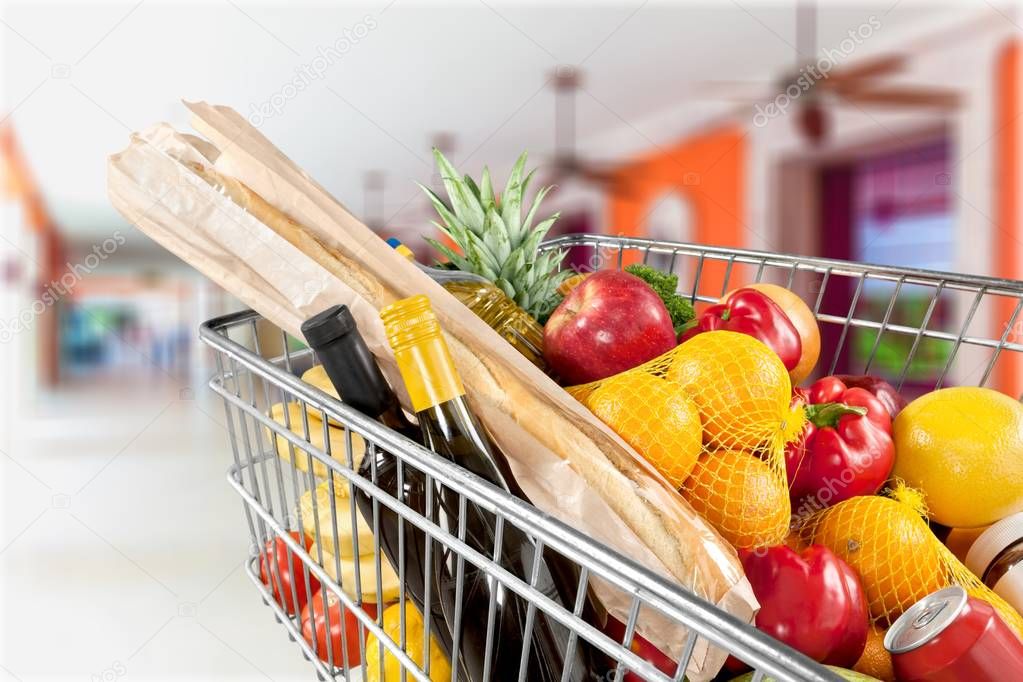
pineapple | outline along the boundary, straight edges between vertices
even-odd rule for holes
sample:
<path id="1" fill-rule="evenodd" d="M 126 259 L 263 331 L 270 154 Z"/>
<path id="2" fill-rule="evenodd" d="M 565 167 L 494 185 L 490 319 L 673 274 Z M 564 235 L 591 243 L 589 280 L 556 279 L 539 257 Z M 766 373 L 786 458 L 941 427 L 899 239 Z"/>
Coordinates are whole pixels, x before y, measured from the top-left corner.
<path id="1" fill-rule="evenodd" d="M 480 275 L 492 282 L 534 318 L 544 319 L 562 299 L 557 287 L 574 272 L 568 270 L 559 272 L 558 268 L 565 251 L 550 251 L 538 256 L 538 246 L 558 218 L 557 212 L 533 226 L 532 222 L 540 203 L 551 188 L 546 186 L 536 194 L 526 215 L 522 217 L 523 198 L 535 170 L 522 177 L 527 157 L 525 152 L 516 161 L 499 202 L 494 193 L 489 170 L 484 168 L 479 187 L 469 175 L 462 177 L 438 149 L 434 149 L 434 154 L 452 209 L 448 208 L 436 193 L 421 185 L 436 209 L 443 224 L 433 220 L 433 225 L 453 241 L 461 253 L 434 239 L 426 240 L 460 270 Z"/>

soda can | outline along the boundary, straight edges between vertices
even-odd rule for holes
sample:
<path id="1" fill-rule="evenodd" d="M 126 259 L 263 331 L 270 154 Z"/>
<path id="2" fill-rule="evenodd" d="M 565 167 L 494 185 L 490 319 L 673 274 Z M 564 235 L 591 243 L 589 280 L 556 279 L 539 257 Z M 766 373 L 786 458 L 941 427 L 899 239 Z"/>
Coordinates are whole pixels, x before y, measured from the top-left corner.
<path id="1" fill-rule="evenodd" d="M 895 676 L 902 682 L 951 682 L 997 680 L 1023 680 L 1023 644 L 988 602 L 970 597 L 961 586 L 952 586 L 935 592 L 913 605 L 892 624 L 884 639 L 884 646 L 892 655 Z"/>

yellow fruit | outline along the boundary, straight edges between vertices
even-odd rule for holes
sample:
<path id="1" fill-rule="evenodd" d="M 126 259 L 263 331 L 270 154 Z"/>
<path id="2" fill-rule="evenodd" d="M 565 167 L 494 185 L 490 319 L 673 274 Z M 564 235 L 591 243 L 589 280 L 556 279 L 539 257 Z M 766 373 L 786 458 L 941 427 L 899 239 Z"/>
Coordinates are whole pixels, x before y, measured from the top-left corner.
<path id="1" fill-rule="evenodd" d="M 790 518 L 787 487 L 784 473 L 773 470 L 759 458 L 741 451 L 725 450 L 706 453 L 700 457 L 682 492 L 696 511 L 736 548 L 752 548 L 783 543 L 788 534 Z"/>
<path id="2" fill-rule="evenodd" d="M 337 558 L 325 549 L 322 553 L 322 567 L 333 580 L 340 585 L 346 594 L 354 600 L 372 603 L 386 603 L 396 600 L 399 594 L 399 578 L 384 554 L 380 553 L 380 592 L 377 586 L 376 564 L 372 543 L 368 552 L 359 557 Z M 310 557 L 316 562 L 320 563 L 320 551 L 315 542 L 308 551 Z M 356 581 L 355 568 L 358 564 L 360 580 Z M 340 564 L 340 578 L 337 570 Z"/>
<path id="3" fill-rule="evenodd" d="M 970 528 L 990 524 L 1023 509 L 1023 404 L 990 388 L 956 387 L 930 392 L 913 401 L 899 413 L 893 425 L 897 458 L 892 474 L 924 492 L 931 518 L 944 525 L 956 528 Z"/>
<path id="4" fill-rule="evenodd" d="M 779 357 L 764 344 L 748 335 L 723 330 L 702 333 L 686 341 L 675 350 L 665 377 L 681 385 L 698 405 L 704 430 L 704 441 L 713 447 L 751 451 L 760 446 L 794 438 L 801 430 L 804 418 L 801 410 L 791 408 L 791 386 L 789 376 Z"/>
<path id="5" fill-rule="evenodd" d="M 844 501 L 822 512 L 810 522 L 812 542 L 826 546 L 849 564 L 860 575 L 871 616 L 889 624 L 907 608 L 929 594 L 950 584 L 941 552 L 942 546 L 919 513 L 912 505 L 881 496 L 859 496 Z"/>
<path id="6" fill-rule="evenodd" d="M 264 429 L 273 442 L 278 456 L 286 462 L 291 462 L 291 454 L 294 449 L 296 462 L 295 467 L 304 473 L 309 471 L 309 466 L 311 461 L 314 477 L 327 478 L 327 466 L 307 452 L 296 446 L 292 447 L 288 440 L 269 429 Z M 285 416 L 285 406 L 280 402 L 271 407 L 270 418 L 283 426 L 290 422 L 290 430 L 301 440 L 305 440 L 305 426 L 302 419 L 303 411 L 297 402 L 287 402 L 287 423 Z M 328 426 L 332 458 L 347 468 L 348 458 L 346 450 L 345 433 L 343 429 Z M 315 448 L 325 451 L 324 443 L 323 424 L 320 420 L 308 419 L 309 441 Z M 351 436 L 353 468 L 357 470 L 365 451 L 365 444 L 361 436 L 352 431 Z M 335 476 L 335 493 L 341 493 L 342 488 L 347 489 L 348 485 L 341 476 Z"/>
<path id="7" fill-rule="evenodd" d="M 301 377 L 302 381 L 311 385 L 336 399 L 341 400 L 340 396 L 327 375 L 323 365 L 317 365 L 304 372 Z M 307 409 L 307 413 L 311 419 L 321 420 L 322 413 L 317 410 Z M 343 427 L 343 425 L 331 418 L 327 422 L 333 426 Z"/>
<path id="8" fill-rule="evenodd" d="M 393 604 L 384 611 L 382 619 L 383 631 L 395 642 L 401 643 L 401 612 L 404 607 L 405 619 L 405 652 L 417 666 L 424 669 L 424 648 L 423 644 L 424 624 L 422 615 L 410 600 L 403 604 Z M 401 665 L 397 658 L 382 644 L 374 634 L 368 633 L 364 666 L 366 682 L 402 682 Z M 431 634 L 429 649 L 429 679 L 434 682 L 448 682 L 451 678 L 451 669 L 448 660 Z M 384 649 L 384 665 L 382 671 L 380 665 L 380 649 Z M 411 680 L 412 676 L 407 674 L 407 679 Z"/>
<path id="9" fill-rule="evenodd" d="M 335 549 L 334 537 L 336 520 L 336 531 L 340 547 L 340 557 L 346 559 L 356 555 L 352 518 L 353 516 L 351 503 L 348 497 L 348 486 L 335 485 L 335 492 L 344 491 L 344 496 L 335 496 L 333 504 L 333 515 L 329 487 L 327 482 L 318 484 L 315 490 L 315 511 L 314 504 L 313 491 L 307 491 L 301 495 L 297 511 L 304 533 L 312 542 L 316 542 L 333 555 L 339 554 Z M 374 547 L 374 535 L 372 529 L 359 510 L 355 509 L 354 514 L 358 540 L 358 551 L 363 554 L 372 552 Z"/>
<path id="10" fill-rule="evenodd" d="M 702 449 L 702 428 L 698 409 L 679 386 L 654 375 L 642 372 L 626 372 L 604 382 L 586 400 L 587 407 L 635 449 L 663 475 L 675 489 L 681 487 L 691 472 Z"/>
<path id="11" fill-rule="evenodd" d="M 885 682 L 895 682 L 895 677 L 891 655 L 884 647 L 883 640 L 887 630 L 871 624 L 868 633 L 865 648 L 862 655 L 853 667 L 854 671 L 864 674 Z"/>

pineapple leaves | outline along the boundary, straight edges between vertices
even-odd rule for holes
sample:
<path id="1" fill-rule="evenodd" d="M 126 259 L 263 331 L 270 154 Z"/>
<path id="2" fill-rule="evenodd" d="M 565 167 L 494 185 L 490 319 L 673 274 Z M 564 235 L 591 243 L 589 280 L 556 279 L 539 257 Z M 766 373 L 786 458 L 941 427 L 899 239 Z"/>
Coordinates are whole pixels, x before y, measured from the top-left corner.
<path id="1" fill-rule="evenodd" d="M 540 205 L 552 188 L 544 187 L 536 193 L 523 217 L 526 193 L 536 171 L 525 172 L 526 152 L 519 156 L 512 169 L 499 202 L 489 169 L 485 167 L 478 184 L 469 176 L 462 176 L 436 148 L 433 154 L 451 206 L 429 189 L 420 184 L 444 224 L 433 223 L 453 244 L 443 244 L 433 239 L 426 240 L 460 270 L 478 274 L 491 281 L 520 306 L 536 318 L 546 316 L 558 302 L 557 286 L 573 273 L 559 270 L 565 251 L 538 253 L 540 245 L 558 218 L 557 212 L 533 226 Z"/>

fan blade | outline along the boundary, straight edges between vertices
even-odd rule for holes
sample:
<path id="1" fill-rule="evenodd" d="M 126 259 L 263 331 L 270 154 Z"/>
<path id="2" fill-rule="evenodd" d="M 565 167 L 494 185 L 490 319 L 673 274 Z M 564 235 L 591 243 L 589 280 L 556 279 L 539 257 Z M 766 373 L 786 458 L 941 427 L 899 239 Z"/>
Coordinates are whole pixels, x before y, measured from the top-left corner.
<path id="1" fill-rule="evenodd" d="M 840 94 L 841 99 L 846 99 L 859 103 L 899 107 L 929 107 L 951 109 L 957 108 L 962 99 L 959 93 L 951 90 L 900 87 L 876 88 L 860 89 Z"/>
<path id="2" fill-rule="evenodd" d="M 846 87 L 852 82 L 867 78 L 884 76 L 902 69 L 907 59 L 906 55 L 898 54 L 890 54 L 864 59 L 860 63 L 834 69 L 829 72 L 827 78 L 819 83 L 820 87 L 835 89 Z"/>

